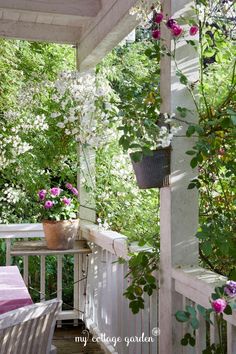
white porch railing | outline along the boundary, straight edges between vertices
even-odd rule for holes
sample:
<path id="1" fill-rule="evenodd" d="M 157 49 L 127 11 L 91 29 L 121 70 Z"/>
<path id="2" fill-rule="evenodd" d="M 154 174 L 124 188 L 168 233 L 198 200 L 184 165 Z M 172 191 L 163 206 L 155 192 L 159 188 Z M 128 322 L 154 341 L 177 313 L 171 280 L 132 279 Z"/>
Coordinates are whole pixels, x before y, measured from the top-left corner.
<path id="1" fill-rule="evenodd" d="M 213 293 L 216 286 L 220 286 L 224 284 L 226 280 L 226 278 L 208 270 L 198 267 L 187 267 L 180 269 L 180 268 L 172 270 L 173 289 L 173 314 L 178 310 L 184 310 L 186 305 L 191 305 L 198 304 L 206 308 L 210 308 L 210 302 L 211 294 Z M 206 322 L 203 318 L 199 318 L 200 322 L 200 326 L 196 333 L 196 347 L 184 347 L 180 344 L 180 340 L 187 331 L 186 325 L 178 322 L 174 319 L 173 332 L 173 338 L 175 346 L 174 354 L 202 354 L 202 352 L 206 347 L 207 342 L 218 344 L 218 336 L 215 317 L 214 314 L 211 318 L 214 325 L 207 326 Z M 228 316 L 224 315 L 224 318 L 227 323 L 227 354 L 236 354 L 236 314 L 234 310 L 232 316 Z"/>
<path id="2" fill-rule="evenodd" d="M 157 290 L 151 297 L 146 297 L 145 309 L 136 315 L 132 314 L 129 308 L 129 304 L 123 293 L 128 285 L 128 280 L 123 278 L 128 271 L 128 265 L 116 263 L 118 257 L 127 258 L 128 250 L 126 237 L 118 233 L 110 231 L 101 231 L 95 224 L 81 224 L 80 237 L 88 241 L 92 250 L 89 256 L 81 254 L 74 255 L 74 308 L 86 310 L 83 317 L 77 310 L 61 312 L 60 319 L 72 319 L 77 323 L 78 319 L 82 318 L 92 333 L 104 340 L 112 339 L 103 343 L 106 352 L 122 354 L 158 354 L 158 294 Z M 186 331 L 186 325 L 176 321 L 174 315 L 177 310 L 183 310 L 186 304 L 198 304 L 206 308 L 210 307 L 209 299 L 215 287 L 225 282 L 225 278 L 205 269 L 198 267 L 172 268 L 172 305 L 173 325 L 172 330 L 173 334 L 172 339 L 174 354 L 201 354 L 206 346 L 207 342 L 214 343 L 218 342 L 216 327 L 207 325 L 204 320 L 200 319 L 200 328 L 196 331 L 196 347 L 184 347 L 179 343 Z M 41 224 L 24 224 L 22 225 L 0 225 L 0 238 L 6 242 L 6 261 L 8 266 L 11 262 L 11 243 L 14 238 L 27 238 L 44 237 Z M 236 312 L 231 316 L 224 316 L 227 326 L 227 354 L 236 354 Z M 40 255 L 40 283 L 41 301 L 44 301 L 45 287 L 45 274 L 47 257 Z M 58 255 L 57 260 L 57 297 L 62 299 L 62 282 L 63 276 L 62 255 Z M 29 263 L 28 256 L 23 256 L 24 269 L 23 273 L 26 284 L 28 284 L 29 271 L 28 267 Z M 78 283 L 78 280 L 83 278 L 84 272 L 88 274 L 87 279 Z M 114 338 L 122 338 L 114 346 Z M 151 338 L 150 342 L 144 341 L 144 337 Z M 165 337 L 165 332 L 159 334 Z M 212 321 L 216 321 L 213 316 Z"/>
<path id="3" fill-rule="evenodd" d="M 128 280 L 124 278 L 128 271 L 128 264 L 117 264 L 118 257 L 128 258 L 128 251 L 135 250 L 131 247 L 128 249 L 126 237 L 116 232 L 99 230 L 98 226 L 86 224 L 81 227 L 81 237 L 91 242 L 92 254 L 89 255 L 89 261 L 85 317 L 85 323 L 92 333 L 97 337 L 106 339 L 111 338 L 122 339 L 115 346 L 113 341 L 108 341 L 103 345 L 110 353 L 127 354 L 158 354 L 158 293 L 156 290 L 151 297 L 146 296 L 145 309 L 134 316 L 129 308 L 129 303 L 123 294 L 128 285 Z"/>
<path id="4" fill-rule="evenodd" d="M 22 239 L 22 242 L 32 238 L 44 238 L 44 234 L 42 224 L 9 224 L 7 225 L 0 225 L 0 240 L 5 241 L 6 247 L 6 265 L 11 265 L 12 259 L 12 245 L 16 239 Z M 78 319 L 82 317 L 82 313 L 78 310 L 84 310 L 81 306 L 82 301 L 79 297 L 80 292 L 81 282 L 80 281 L 84 276 L 83 268 L 78 266 L 81 264 L 83 255 L 81 254 L 72 254 L 74 259 L 74 277 L 73 294 L 74 292 L 73 301 L 73 310 L 64 310 L 60 312 L 58 324 L 60 324 L 60 320 L 74 320 L 75 326 L 78 322 Z M 38 290 L 41 302 L 45 300 L 46 286 L 46 269 L 47 255 L 43 254 L 30 256 L 20 252 L 16 252 L 18 253 L 17 257 L 23 257 L 23 276 L 25 284 L 29 287 L 29 257 L 40 257 L 40 287 Z M 56 276 L 57 280 L 57 289 L 53 297 L 57 297 L 59 300 L 63 300 L 63 254 L 55 255 L 57 262 Z"/>
<path id="5" fill-rule="evenodd" d="M 128 250 L 126 237 L 111 231 L 100 231 L 97 226 L 88 224 L 81 227 L 81 236 L 91 243 L 92 253 L 89 257 L 89 267 L 87 283 L 87 289 L 85 322 L 92 332 L 99 337 L 104 333 L 108 337 L 120 337 L 124 340 L 115 347 L 111 345 L 106 346 L 110 353 L 127 354 L 158 354 L 158 338 L 153 335 L 158 327 L 158 291 L 146 299 L 145 309 L 137 315 L 133 315 L 128 307 L 128 301 L 121 295 L 128 285 L 124 276 L 128 271 L 127 264 L 121 265 L 115 262 L 119 256 L 126 258 Z M 177 310 L 184 310 L 186 305 L 198 304 L 206 308 L 210 307 L 210 298 L 216 286 L 220 286 L 225 282 L 226 278 L 204 268 L 188 266 L 190 267 L 172 269 L 172 306 L 172 314 L 173 318 L 172 325 L 172 338 L 168 339 L 174 344 L 172 354 L 201 354 L 208 342 L 218 344 L 217 327 L 206 323 L 204 319 L 199 318 L 200 326 L 196 333 L 196 343 L 195 347 L 181 345 L 180 341 L 187 330 L 186 325 L 177 321 L 174 316 Z M 227 325 L 227 354 L 236 354 L 236 312 L 231 316 L 223 315 Z M 124 342 L 125 337 L 141 336 L 143 332 L 145 336 L 155 339 L 150 343 L 131 343 L 128 348 Z M 216 324 L 215 316 L 211 317 L 212 322 Z M 159 336 L 166 336 L 165 331 Z M 160 354 L 171 354 L 166 352 Z"/>

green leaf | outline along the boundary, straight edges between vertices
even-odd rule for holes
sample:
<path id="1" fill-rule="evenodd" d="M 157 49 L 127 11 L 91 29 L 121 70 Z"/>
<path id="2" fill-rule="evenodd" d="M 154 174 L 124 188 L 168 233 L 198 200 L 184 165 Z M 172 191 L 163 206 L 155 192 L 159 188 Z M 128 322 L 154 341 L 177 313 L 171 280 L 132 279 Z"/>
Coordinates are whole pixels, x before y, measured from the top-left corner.
<path id="1" fill-rule="evenodd" d="M 180 83 L 184 84 L 182 85 L 187 85 L 188 83 L 188 79 L 185 75 L 181 75 L 180 78 Z"/>
<path id="2" fill-rule="evenodd" d="M 153 52 L 151 48 L 147 48 L 144 53 L 145 53 L 146 56 L 149 57 L 151 56 Z"/>
<path id="3" fill-rule="evenodd" d="M 127 136 L 121 136 L 120 140 L 119 138 L 119 143 L 123 148 L 126 152 L 127 151 L 130 145 L 130 141 Z"/>
<path id="4" fill-rule="evenodd" d="M 156 282 L 156 278 L 154 276 L 150 275 L 146 275 L 146 278 L 149 283 L 155 283 Z"/>
<path id="5" fill-rule="evenodd" d="M 231 117 L 230 118 L 234 126 L 235 124 L 236 126 L 236 113 L 235 115 L 231 115 Z"/>
<path id="6" fill-rule="evenodd" d="M 193 169 L 194 168 L 198 165 L 198 159 L 199 158 L 195 157 L 191 160 L 190 165 Z"/>
<path id="7" fill-rule="evenodd" d="M 193 347 L 194 347 L 196 342 L 195 338 L 191 336 L 191 338 L 189 340 L 189 344 Z"/>
<path id="8" fill-rule="evenodd" d="M 232 309 L 230 305 L 228 304 L 224 310 L 224 313 L 227 315 L 232 315 Z"/>
<path id="9" fill-rule="evenodd" d="M 203 57 L 209 58 L 213 57 L 215 55 L 215 51 L 213 49 L 207 48 L 209 49 L 205 50 L 203 55 L 205 56 Z"/>
<path id="10" fill-rule="evenodd" d="M 191 125 L 190 125 L 187 130 L 186 132 L 186 136 L 188 137 L 192 136 L 195 132 L 196 130 L 195 126 Z"/>
<path id="11" fill-rule="evenodd" d="M 145 285 L 146 283 L 146 279 L 145 281 L 144 277 L 141 277 L 139 280 L 139 284 L 141 285 Z"/>
<path id="12" fill-rule="evenodd" d="M 202 316 L 205 316 L 206 314 L 206 310 L 203 306 L 199 305 L 197 305 L 197 308 L 199 312 Z"/>
<path id="13" fill-rule="evenodd" d="M 147 256 L 145 254 L 141 253 L 138 254 L 142 257 L 139 258 L 140 260 L 141 265 L 144 267 L 146 267 L 147 266 L 149 261 Z"/>
<path id="14" fill-rule="evenodd" d="M 196 317 L 196 311 L 194 307 L 192 306 L 187 305 L 186 308 L 187 312 L 193 317 Z"/>
<path id="15" fill-rule="evenodd" d="M 187 153 L 185 154 L 190 155 L 195 155 L 196 153 L 196 151 L 192 150 L 190 150 L 185 152 Z"/>
<path id="16" fill-rule="evenodd" d="M 221 121 L 221 125 L 223 128 L 227 128 L 230 127 L 231 123 L 231 119 L 227 117 L 228 118 L 223 119 L 222 123 Z"/>
<path id="17" fill-rule="evenodd" d="M 212 293 L 211 296 L 212 299 L 215 300 L 219 299 L 221 297 L 217 294 L 215 293 Z"/>
<path id="18" fill-rule="evenodd" d="M 190 190 L 195 188 L 196 186 L 196 184 L 192 182 L 189 184 L 187 189 L 189 189 Z"/>
<path id="19" fill-rule="evenodd" d="M 143 293 L 143 291 L 141 287 L 137 286 L 135 288 L 135 294 L 139 296 L 141 296 Z"/>
<path id="20" fill-rule="evenodd" d="M 205 242 L 201 243 L 201 249 L 203 252 L 205 256 L 209 256 L 212 252 L 212 245 L 210 241 L 203 241 Z"/>
<path id="21" fill-rule="evenodd" d="M 195 317 L 196 318 L 192 318 L 190 322 L 191 325 L 194 330 L 198 329 L 199 327 L 199 320 Z"/>
<path id="22" fill-rule="evenodd" d="M 234 269 L 230 271 L 229 279 L 236 281 L 236 268 L 234 268 Z"/>
<path id="23" fill-rule="evenodd" d="M 140 308 L 140 304 L 139 302 L 135 300 L 136 301 L 131 301 L 129 305 L 129 306 L 131 309 L 133 314 L 137 314 L 139 312 Z"/>
<path id="24" fill-rule="evenodd" d="M 127 299 L 131 300 L 135 300 L 136 298 L 134 294 L 125 292 L 124 294 Z"/>
<path id="25" fill-rule="evenodd" d="M 186 322 L 188 321 L 190 316 L 188 312 L 184 311 L 177 311 L 175 315 L 177 321 L 182 322 Z"/>
<path id="26" fill-rule="evenodd" d="M 185 337 L 181 339 L 181 345 L 183 346 L 187 346 L 188 344 L 188 338 Z"/>
<path id="27" fill-rule="evenodd" d="M 143 153 L 139 151 L 135 152 L 134 151 L 131 155 L 131 157 L 132 161 L 137 162 L 141 161 L 142 157 L 143 157 Z"/>

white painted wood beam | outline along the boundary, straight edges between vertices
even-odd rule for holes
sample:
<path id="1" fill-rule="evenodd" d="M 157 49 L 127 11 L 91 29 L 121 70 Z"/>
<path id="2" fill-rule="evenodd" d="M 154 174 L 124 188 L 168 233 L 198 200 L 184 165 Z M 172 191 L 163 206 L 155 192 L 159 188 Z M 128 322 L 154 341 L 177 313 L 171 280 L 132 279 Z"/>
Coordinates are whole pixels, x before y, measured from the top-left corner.
<path id="1" fill-rule="evenodd" d="M 83 16 L 88 17 L 95 17 L 101 9 L 101 0 L 68 0 L 64 1 L 60 0 L 32 0 L 0 0 L 0 9 L 6 9 L 24 11 L 31 11 L 40 13 L 68 15 L 75 15 L 83 17 Z"/>
<path id="2" fill-rule="evenodd" d="M 198 242 L 195 235 L 198 227 L 198 194 L 196 189 L 188 190 L 188 185 L 192 179 L 197 176 L 197 169 L 193 170 L 190 166 L 190 156 L 186 155 L 186 151 L 191 149 L 196 141 L 196 137 L 189 138 L 185 137 L 186 124 L 181 124 L 184 126 L 182 130 L 178 135 L 174 137 L 172 144 L 170 186 L 161 189 L 160 202 L 160 280 L 159 303 L 159 324 L 161 333 L 159 343 L 159 353 L 178 354 L 182 353 L 182 347 L 177 344 L 177 342 L 172 343 L 171 338 L 178 338 L 179 327 L 174 323 L 173 316 L 176 301 L 179 301 L 179 295 L 174 291 L 171 270 L 173 266 L 186 265 L 190 266 L 198 264 Z M 198 117 L 192 98 L 186 87 L 180 83 L 176 73 L 176 68 L 175 61 L 170 57 L 166 55 L 161 60 L 161 71 L 160 88 L 162 101 L 161 108 L 161 112 L 176 113 L 178 116 L 177 106 L 184 107 L 193 112 L 188 114 L 185 121 L 197 123 Z M 177 42 L 175 53 L 175 59 L 179 67 L 188 78 L 189 81 L 195 82 L 198 78 L 198 55 L 192 46 L 188 45 L 183 38 Z M 163 13 L 168 16 L 178 20 L 182 16 L 185 18 L 190 18 L 194 16 L 192 9 L 193 1 L 189 0 L 162 0 L 163 9 Z M 169 49 L 173 52 L 174 47 L 170 32 L 163 23 L 161 29 L 162 37 Z M 185 39 L 188 39 L 185 34 Z"/>
<path id="3" fill-rule="evenodd" d="M 0 20 L 0 37 L 7 38 L 14 38 L 27 40 L 32 41 L 42 41 L 60 43 L 71 44 L 75 44 L 80 36 L 81 32 L 81 27 L 74 27 L 54 25 L 45 24 L 28 22 L 23 22 L 7 20 Z"/>
<path id="4" fill-rule="evenodd" d="M 129 11 L 135 4 L 137 0 L 109 0 L 104 6 L 99 14 L 83 34 L 78 44 L 78 58 L 80 70 L 83 71 L 93 67 L 126 36 L 136 27 L 138 23 L 135 16 L 129 15 Z"/>

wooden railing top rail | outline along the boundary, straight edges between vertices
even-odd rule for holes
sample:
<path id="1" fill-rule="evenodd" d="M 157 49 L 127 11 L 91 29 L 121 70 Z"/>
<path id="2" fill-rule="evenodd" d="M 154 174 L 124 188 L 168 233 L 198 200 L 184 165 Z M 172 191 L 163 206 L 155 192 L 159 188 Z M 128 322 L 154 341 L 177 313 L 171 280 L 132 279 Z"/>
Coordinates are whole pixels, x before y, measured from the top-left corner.
<path id="1" fill-rule="evenodd" d="M 148 246 L 144 246 L 140 247 L 135 242 L 130 245 L 128 243 L 128 239 L 126 236 L 114 231 L 110 230 L 103 230 L 97 225 L 89 223 L 82 222 L 80 226 L 81 236 L 83 238 L 90 242 L 94 243 L 102 248 L 119 257 L 128 258 L 128 254 L 132 252 L 149 251 L 152 249 Z"/>
<path id="2" fill-rule="evenodd" d="M 119 257 L 124 257 L 124 258 L 128 257 L 129 250 L 127 241 L 127 237 L 114 231 L 108 230 L 103 230 L 97 225 L 90 223 L 84 223 L 82 222 L 80 226 L 81 238 L 85 239 L 90 242 L 92 242 L 111 253 L 116 255 Z"/>
<path id="3" fill-rule="evenodd" d="M 99 226 L 89 222 L 81 221 L 80 224 L 80 232 L 81 238 L 94 243 L 104 249 L 120 257 L 127 258 L 129 252 L 137 252 L 143 250 L 150 250 L 150 247 L 139 247 L 136 243 L 132 243 L 132 245 L 128 245 L 128 240 L 126 236 L 114 231 L 110 230 L 102 230 Z M 42 238 L 44 235 L 42 223 L 24 223 L 22 224 L 0 224 L 0 239 L 27 238 L 31 238 L 38 237 Z"/>
<path id="4" fill-rule="evenodd" d="M 227 280 L 227 278 L 211 271 L 197 266 L 191 267 L 181 267 L 172 269 L 172 277 L 175 281 L 175 291 L 196 303 L 206 308 L 210 308 L 210 302 L 211 294 L 213 293 L 216 286 L 222 286 Z M 224 315 L 225 320 L 236 327 L 236 312 L 235 310 L 231 316 Z"/>
<path id="5" fill-rule="evenodd" d="M 188 267 L 172 268 L 172 277 L 175 281 L 175 290 L 186 297 L 201 305 L 205 307 L 209 307 L 209 300 L 213 291 L 216 286 L 220 286 L 226 282 L 226 278 L 218 274 L 206 269 L 196 266 Z"/>
<path id="6" fill-rule="evenodd" d="M 0 239 L 13 238 L 39 237 L 44 237 L 43 227 L 41 223 L 24 223 L 20 224 L 0 224 Z"/>

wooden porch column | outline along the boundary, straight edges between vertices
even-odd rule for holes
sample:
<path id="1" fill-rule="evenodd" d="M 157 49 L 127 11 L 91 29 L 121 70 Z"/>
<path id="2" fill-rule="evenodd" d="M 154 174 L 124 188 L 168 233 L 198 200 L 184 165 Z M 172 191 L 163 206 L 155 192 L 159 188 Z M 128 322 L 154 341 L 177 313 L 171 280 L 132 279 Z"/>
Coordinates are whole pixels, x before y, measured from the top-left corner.
<path id="1" fill-rule="evenodd" d="M 95 200 L 93 195 L 93 191 L 95 186 L 95 162 L 96 158 L 94 149 L 90 147 L 84 147 L 78 144 L 78 154 L 79 168 L 77 176 L 77 184 L 79 193 L 80 207 L 79 211 L 80 219 L 83 220 L 90 221 L 94 223 L 96 222 Z M 76 62 L 77 70 L 80 71 L 79 57 L 78 46 L 76 52 Z M 89 69 L 90 73 L 95 75 L 94 69 Z M 87 187 L 92 191 L 88 192 L 85 186 L 85 182 Z M 81 127 L 85 122 L 80 121 Z"/>
<path id="2" fill-rule="evenodd" d="M 194 144 L 195 137 L 191 138 L 185 137 L 186 125 L 173 140 L 171 158 L 171 169 L 170 186 L 161 189 L 160 202 L 160 236 L 161 240 L 160 253 L 161 257 L 160 262 L 160 296 L 159 319 L 160 330 L 159 345 L 159 354 L 177 354 L 182 353 L 182 347 L 176 343 L 172 343 L 175 339 L 178 326 L 174 317 L 175 309 L 174 305 L 181 306 L 181 299 L 173 298 L 171 268 L 180 265 L 186 265 L 197 264 L 198 260 L 198 242 L 195 236 L 198 224 L 198 194 L 196 189 L 190 190 L 187 189 L 190 180 L 196 176 L 198 172 L 190 167 L 190 158 L 185 152 L 191 149 Z M 178 116 L 176 109 L 178 105 L 194 111 L 195 107 L 191 96 L 186 87 L 179 82 L 179 78 L 176 75 L 176 67 L 174 62 L 169 56 L 165 56 L 161 61 L 161 93 L 162 101 L 161 112 L 174 113 Z M 181 39 L 177 42 L 176 55 L 176 60 L 180 69 L 182 70 L 189 80 L 193 82 L 198 79 L 198 54 L 191 45 L 186 44 L 185 40 Z M 163 0 L 163 13 L 168 16 L 177 20 L 179 16 L 190 17 L 194 16 L 191 9 L 193 2 L 186 0 Z M 164 24 L 162 26 L 162 36 L 169 48 L 174 46 L 174 42 L 171 38 L 170 32 Z M 195 112 L 186 116 L 186 121 L 197 122 L 197 113 Z M 189 25 L 185 30 L 188 34 Z M 184 39 L 189 35 L 185 34 Z"/>
<path id="3" fill-rule="evenodd" d="M 85 147 L 78 144 L 78 159 L 79 167 L 77 175 L 77 186 L 79 193 L 79 200 L 80 204 L 79 211 L 79 216 L 81 221 L 88 221 L 94 223 L 96 222 L 96 213 L 94 193 L 95 184 L 96 157 L 95 150 L 90 147 Z M 80 310 L 79 317 L 84 321 L 86 316 L 85 309 L 85 296 L 86 280 L 78 281 L 84 277 L 84 273 L 87 268 L 87 262 L 89 262 L 86 256 L 82 255 L 74 255 L 74 282 L 76 283 L 74 286 L 74 308 Z M 78 46 L 76 52 L 76 62 L 77 70 L 80 72 Z M 74 319 L 74 326 L 78 325 L 78 321 Z M 80 121 L 80 127 L 86 122 Z M 90 69 L 91 74 L 95 74 L 94 70 Z M 82 238 L 80 230 L 79 234 L 79 238 Z"/>

